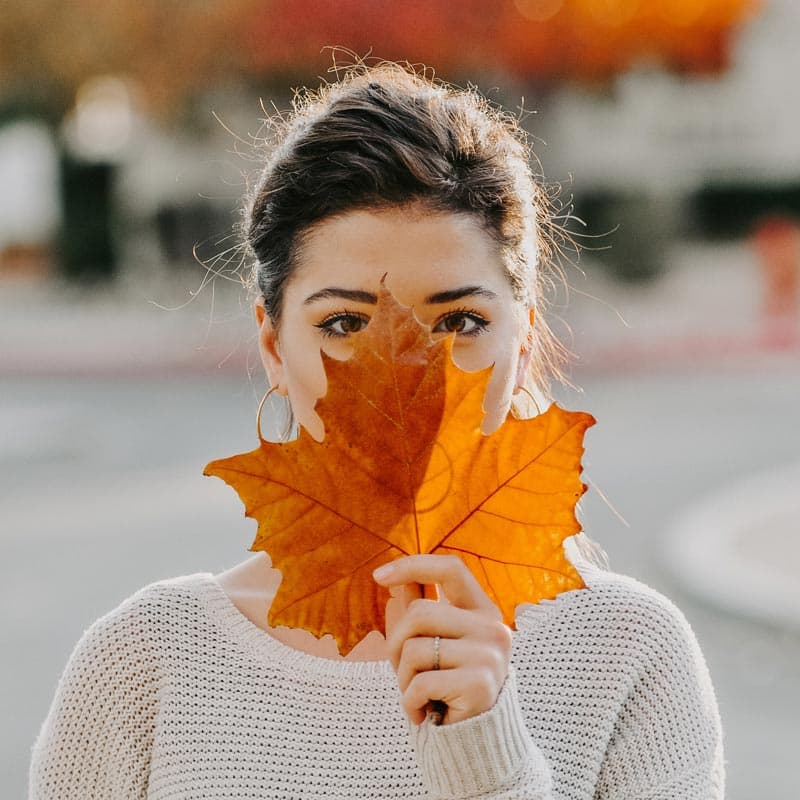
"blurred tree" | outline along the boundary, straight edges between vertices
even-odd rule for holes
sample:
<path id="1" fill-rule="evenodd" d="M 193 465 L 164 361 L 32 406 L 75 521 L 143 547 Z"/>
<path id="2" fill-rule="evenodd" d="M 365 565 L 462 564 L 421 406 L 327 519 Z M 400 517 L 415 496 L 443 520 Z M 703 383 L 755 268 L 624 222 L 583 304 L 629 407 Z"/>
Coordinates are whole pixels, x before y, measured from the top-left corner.
<path id="1" fill-rule="evenodd" d="M 187 94 L 247 68 L 240 55 L 244 23 L 255 7 L 264 5 L 253 0 L 73 0 L 2 0 L 0 15 L 0 95 L 7 97 L 34 97 L 63 113 L 71 104 L 80 85 L 97 75 L 116 74 L 132 78 L 143 88 L 143 97 L 152 113 L 166 118 L 176 113 Z"/>

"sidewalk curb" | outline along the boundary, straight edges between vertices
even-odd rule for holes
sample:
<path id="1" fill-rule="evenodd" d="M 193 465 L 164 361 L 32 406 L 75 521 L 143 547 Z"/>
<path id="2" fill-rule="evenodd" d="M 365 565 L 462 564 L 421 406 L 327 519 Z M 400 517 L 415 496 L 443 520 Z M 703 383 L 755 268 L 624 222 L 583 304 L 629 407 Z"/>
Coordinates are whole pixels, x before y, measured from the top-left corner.
<path id="1" fill-rule="evenodd" d="M 662 547 L 663 563 L 675 581 L 690 593 L 722 609 L 749 618 L 774 625 L 800 631 L 800 574 L 797 569 L 800 554 L 800 462 L 751 476 L 714 493 L 684 511 L 666 531 Z"/>

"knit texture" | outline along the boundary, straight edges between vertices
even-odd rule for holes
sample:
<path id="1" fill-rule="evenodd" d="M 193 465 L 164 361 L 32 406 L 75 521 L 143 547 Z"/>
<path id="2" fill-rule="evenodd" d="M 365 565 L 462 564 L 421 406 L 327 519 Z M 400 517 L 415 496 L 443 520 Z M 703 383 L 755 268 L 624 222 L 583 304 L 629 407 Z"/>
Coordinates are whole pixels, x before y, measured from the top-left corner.
<path id="1" fill-rule="evenodd" d="M 493 709 L 450 726 L 411 725 L 403 714 L 394 672 L 388 662 L 345 662 L 306 655 L 275 640 L 240 614 L 211 574 L 194 574 L 148 585 L 92 625 L 78 642 L 58 685 L 54 701 L 32 751 L 29 798 L 97 799 L 348 798 L 529 798 L 539 800 L 712 800 L 724 797 L 722 733 L 712 684 L 695 636 L 684 616 L 668 599 L 640 582 L 584 562 L 574 536 L 564 544 L 587 586 L 518 610 L 511 673 Z"/>

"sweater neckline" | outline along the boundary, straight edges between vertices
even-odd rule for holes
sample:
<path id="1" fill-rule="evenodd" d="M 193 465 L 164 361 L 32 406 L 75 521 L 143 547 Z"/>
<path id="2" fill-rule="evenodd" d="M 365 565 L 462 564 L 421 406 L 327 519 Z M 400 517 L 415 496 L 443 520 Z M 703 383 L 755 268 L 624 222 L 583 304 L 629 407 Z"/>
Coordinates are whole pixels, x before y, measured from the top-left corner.
<path id="1" fill-rule="evenodd" d="M 293 672 L 347 678 L 395 678 L 394 670 L 389 660 L 371 661 L 348 661 L 309 654 L 283 643 L 255 624 L 238 609 L 212 573 L 205 572 L 186 577 L 198 585 L 200 596 L 209 614 L 225 632 L 242 646 L 262 660 L 281 664 Z M 517 610 L 517 622 L 521 622 L 521 617 L 527 617 L 531 620 L 548 616 L 567 601 L 569 597 L 584 590 L 578 589 L 562 593 L 551 599 L 542 599 L 538 603 L 520 605 Z M 565 540 L 564 545 L 567 556 L 581 575 L 587 589 L 591 588 L 598 574 L 597 568 L 582 557 L 577 535 Z"/>
<path id="2" fill-rule="evenodd" d="M 228 636 L 232 637 L 247 650 L 270 663 L 278 663 L 295 672 L 344 677 L 394 677 L 394 669 L 388 660 L 366 661 L 335 659 L 306 653 L 280 641 L 248 619 L 235 605 L 212 573 L 204 572 L 192 576 L 201 589 L 200 595 L 211 617 L 221 626 Z"/>

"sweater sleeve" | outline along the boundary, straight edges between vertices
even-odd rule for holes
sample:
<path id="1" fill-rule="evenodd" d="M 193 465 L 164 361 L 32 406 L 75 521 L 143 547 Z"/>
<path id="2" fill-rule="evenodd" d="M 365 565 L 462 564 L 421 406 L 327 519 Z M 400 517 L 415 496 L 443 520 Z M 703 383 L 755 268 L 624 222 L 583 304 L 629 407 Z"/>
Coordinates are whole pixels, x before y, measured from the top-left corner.
<path id="1" fill-rule="evenodd" d="M 87 800 L 105 798 L 123 800 L 146 797 L 157 697 L 157 677 L 148 640 L 149 629 L 144 616 L 132 597 L 119 608 L 97 621 L 84 633 L 71 655 L 59 682 L 51 707 L 33 748 L 29 777 L 29 800 Z"/>
<path id="2" fill-rule="evenodd" d="M 552 796 L 552 783 L 549 767 L 542 752 L 533 741 L 525 725 L 518 703 L 515 674 L 512 669 L 494 707 L 478 716 L 449 725 L 436 726 L 427 720 L 419 726 L 412 725 L 412 735 L 424 782 L 431 798 L 484 798 L 494 800 L 549 800 Z"/>
<path id="3" fill-rule="evenodd" d="M 692 629 L 680 610 L 664 597 L 662 606 L 646 617 L 651 633 L 647 648 L 615 723 L 602 765 L 595 797 L 600 800 L 721 800 L 724 794 L 723 736 L 715 694 L 707 666 Z"/>

